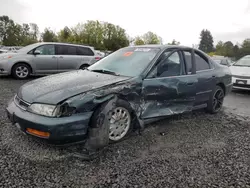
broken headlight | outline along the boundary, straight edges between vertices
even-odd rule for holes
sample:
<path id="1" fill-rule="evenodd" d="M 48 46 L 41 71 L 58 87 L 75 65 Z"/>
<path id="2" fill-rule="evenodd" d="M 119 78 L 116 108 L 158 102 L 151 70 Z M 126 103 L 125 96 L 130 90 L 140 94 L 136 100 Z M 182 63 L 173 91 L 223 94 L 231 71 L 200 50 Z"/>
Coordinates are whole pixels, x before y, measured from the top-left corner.
<path id="1" fill-rule="evenodd" d="M 63 117 L 67 116 L 71 116 L 72 114 L 76 113 L 76 108 L 75 107 L 71 107 L 66 103 L 62 105 L 61 104 L 60 109 L 58 113 L 58 116 Z"/>

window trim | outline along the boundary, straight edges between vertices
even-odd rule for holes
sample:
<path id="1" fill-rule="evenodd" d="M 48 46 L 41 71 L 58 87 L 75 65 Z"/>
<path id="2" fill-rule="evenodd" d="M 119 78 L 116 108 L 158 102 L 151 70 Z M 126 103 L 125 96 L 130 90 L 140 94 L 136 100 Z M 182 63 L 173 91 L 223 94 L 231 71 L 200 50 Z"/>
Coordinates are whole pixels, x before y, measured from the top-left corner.
<path id="1" fill-rule="evenodd" d="M 48 45 L 53 45 L 54 46 L 55 54 L 53 55 L 56 55 L 56 45 L 54 44 L 44 44 L 40 45 L 34 48 L 27 53 L 27 54 L 34 55 L 35 50 L 40 47 Z"/>
<path id="2" fill-rule="evenodd" d="M 186 49 L 182 49 L 182 54 L 184 59 L 185 69 L 186 75 L 192 75 L 196 74 L 196 62 L 194 53 L 194 49 L 190 48 L 184 48 Z M 186 57 L 184 52 L 190 52 L 191 56 L 191 62 L 192 68 L 191 66 L 191 71 L 190 73 L 187 69 L 187 62 Z"/>
<path id="3" fill-rule="evenodd" d="M 165 50 L 164 50 L 156 60 L 154 64 L 151 68 L 146 75 L 144 79 L 146 80 L 157 79 L 169 78 L 174 77 L 185 76 L 187 76 L 182 74 L 183 72 L 183 60 L 181 52 L 182 49 L 176 48 L 169 48 Z M 180 75 L 175 76 L 161 77 L 149 78 L 149 76 L 153 70 L 157 67 L 160 62 L 159 60 L 162 58 L 165 52 L 168 52 L 169 51 L 171 52 L 167 55 L 166 59 L 167 59 L 173 54 L 176 52 L 177 52 L 180 58 L 180 64 L 181 66 L 180 71 Z"/>

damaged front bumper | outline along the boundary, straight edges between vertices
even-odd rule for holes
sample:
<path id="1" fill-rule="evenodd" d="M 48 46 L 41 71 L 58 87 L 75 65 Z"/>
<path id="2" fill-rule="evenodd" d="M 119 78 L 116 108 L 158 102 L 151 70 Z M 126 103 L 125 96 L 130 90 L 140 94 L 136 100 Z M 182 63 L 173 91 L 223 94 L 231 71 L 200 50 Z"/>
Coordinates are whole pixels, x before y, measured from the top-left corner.
<path id="1" fill-rule="evenodd" d="M 12 101 L 11 101 L 6 109 L 8 118 L 12 123 L 14 125 L 20 130 L 24 133 L 34 136 L 42 138 L 49 141 L 49 143 L 56 144 L 65 144 L 75 142 L 84 141 L 87 135 L 89 123 L 91 117 L 93 112 L 89 112 L 77 114 L 67 117 L 53 118 L 37 115 L 21 109 Z M 45 133 L 49 135 L 47 137 L 43 136 L 39 136 L 39 134 L 33 134 L 29 132 L 29 129 L 37 131 L 39 133 Z"/>

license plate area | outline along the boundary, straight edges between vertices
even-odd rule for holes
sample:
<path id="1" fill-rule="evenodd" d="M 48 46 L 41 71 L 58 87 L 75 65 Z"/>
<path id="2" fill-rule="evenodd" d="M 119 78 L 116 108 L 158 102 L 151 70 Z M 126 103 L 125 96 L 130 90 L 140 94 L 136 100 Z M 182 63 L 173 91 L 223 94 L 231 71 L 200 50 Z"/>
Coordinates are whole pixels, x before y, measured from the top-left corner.
<path id="1" fill-rule="evenodd" d="M 236 84 L 242 85 L 246 85 L 247 84 L 247 80 L 241 80 L 237 79 L 236 82 Z"/>

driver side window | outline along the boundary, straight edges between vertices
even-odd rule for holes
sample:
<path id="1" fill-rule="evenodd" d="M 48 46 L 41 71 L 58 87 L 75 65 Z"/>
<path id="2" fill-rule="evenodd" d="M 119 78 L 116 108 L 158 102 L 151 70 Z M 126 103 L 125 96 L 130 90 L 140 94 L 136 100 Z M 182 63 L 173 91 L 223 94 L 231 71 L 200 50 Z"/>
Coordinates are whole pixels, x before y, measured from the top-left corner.
<path id="1" fill-rule="evenodd" d="M 178 52 L 175 52 L 172 54 L 167 58 L 167 57 L 171 51 L 166 51 L 168 52 L 164 52 L 159 61 L 160 61 L 154 69 L 149 75 L 148 77 L 151 78 L 153 78 L 168 77 L 173 76 L 179 76 L 181 72 L 181 59 Z"/>
<path id="2" fill-rule="evenodd" d="M 43 45 L 35 49 L 35 52 L 38 52 L 40 56 L 41 55 L 55 55 L 55 46 L 53 45 Z"/>

